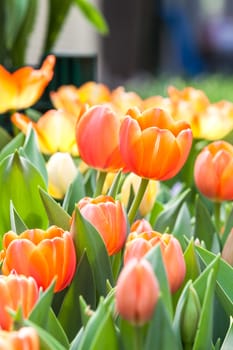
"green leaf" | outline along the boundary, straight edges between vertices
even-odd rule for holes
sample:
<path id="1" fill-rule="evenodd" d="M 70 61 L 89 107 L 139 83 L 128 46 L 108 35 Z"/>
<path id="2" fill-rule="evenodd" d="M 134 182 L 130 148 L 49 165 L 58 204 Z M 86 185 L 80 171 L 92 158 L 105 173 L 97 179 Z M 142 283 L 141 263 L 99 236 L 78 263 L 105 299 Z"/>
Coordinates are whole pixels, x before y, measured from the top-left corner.
<path id="1" fill-rule="evenodd" d="M 224 231 L 221 237 L 222 246 L 224 246 L 225 243 L 229 233 L 230 233 L 231 230 L 233 226 L 233 207 L 230 213 L 224 226 Z"/>
<path id="2" fill-rule="evenodd" d="M 11 137 L 8 133 L 4 128 L 0 127 L 0 150 L 10 142 L 12 138 Z"/>
<path id="3" fill-rule="evenodd" d="M 155 230 L 161 232 L 163 232 L 169 228 L 169 231 L 172 232 L 175 226 L 178 214 L 182 206 L 182 205 L 189 195 L 190 193 L 190 189 L 188 189 L 182 193 L 175 199 L 169 203 L 165 207 L 163 211 L 158 215 L 155 225 Z"/>
<path id="4" fill-rule="evenodd" d="M 48 184 L 48 176 L 46 168 L 45 161 L 40 151 L 39 152 L 37 137 L 35 132 L 33 128 L 31 126 L 28 132 L 24 143 L 23 148 L 24 153 L 33 164 L 36 167 L 43 177 L 46 184 Z"/>
<path id="5" fill-rule="evenodd" d="M 33 322 L 29 320 L 24 320 L 24 322 L 25 326 L 29 326 L 34 328 L 38 334 L 39 335 L 40 343 L 40 350 L 68 350 L 69 348 L 70 347 L 65 347 L 60 343 L 48 332 Z"/>
<path id="6" fill-rule="evenodd" d="M 67 336 L 59 321 L 52 309 L 50 307 L 48 314 L 48 320 L 47 324 L 46 329 L 56 340 L 66 348 L 68 349 L 69 347 L 69 342 Z"/>
<path id="7" fill-rule="evenodd" d="M 221 350 L 228 350 L 232 349 L 233 339 L 233 319 L 231 316 L 230 321 L 230 325 L 227 333 L 223 343 L 221 347 Z"/>
<path id="8" fill-rule="evenodd" d="M 155 225 L 155 221 L 156 223 L 157 218 L 159 215 L 164 209 L 164 208 L 163 204 L 158 201 L 155 201 L 154 205 L 151 211 L 150 211 L 148 220 L 153 228 Z"/>
<path id="9" fill-rule="evenodd" d="M 178 239 L 181 244 L 182 248 L 185 249 L 186 245 L 186 241 L 184 237 L 184 236 L 190 239 L 191 237 L 192 228 L 191 221 L 191 217 L 186 203 L 184 203 L 181 207 L 180 211 L 179 212 L 173 229 L 172 234 Z"/>
<path id="10" fill-rule="evenodd" d="M 119 189 L 122 181 L 122 173 L 123 172 L 119 171 L 114 178 L 113 182 L 108 192 L 108 195 L 114 198 L 116 198 L 117 194 L 119 193 Z"/>
<path id="11" fill-rule="evenodd" d="M 199 275 L 201 271 L 199 262 L 197 256 L 197 254 L 195 250 L 194 243 L 193 239 L 191 239 L 184 253 L 184 257 L 186 266 L 186 273 L 184 283 L 185 285 L 188 280 L 192 280 L 194 281 Z"/>
<path id="12" fill-rule="evenodd" d="M 48 18 L 47 31 L 44 44 L 43 53 L 46 54 L 52 50 L 53 46 L 54 45 L 63 26 L 66 18 L 73 2 L 73 0 L 62 0 L 64 1 L 56 0 L 49 0 L 48 3 Z"/>
<path id="13" fill-rule="evenodd" d="M 165 305 L 165 301 L 160 298 L 156 306 L 153 317 L 150 322 L 148 326 L 148 330 L 147 335 L 143 349 L 144 350 L 159 350 L 164 349 L 181 350 L 180 343 L 178 336 L 174 331 L 172 325 L 172 321 L 168 313 L 167 308 Z"/>
<path id="14" fill-rule="evenodd" d="M 10 56 L 12 63 L 13 68 L 18 67 L 25 65 L 25 58 L 26 52 L 28 45 L 28 41 L 33 30 L 36 21 L 37 11 L 37 0 L 27 0 L 27 10 L 21 25 L 18 31 L 11 50 L 10 51 Z M 10 11 L 12 10 L 10 7 Z M 21 0 L 17 1 L 20 2 Z"/>
<path id="15" fill-rule="evenodd" d="M 150 262 L 152 266 L 159 283 L 161 297 L 163 301 L 167 308 L 168 314 L 172 319 L 173 311 L 171 296 L 170 290 L 164 265 L 160 247 L 161 246 L 157 245 L 155 247 L 150 250 L 149 251 L 145 256 L 146 259 Z"/>
<path id="16" fill-rule="evenodd" d="M 113 320 L 110 309 L 104 304 L 103 299 L 101 299 L 97 309 L 88 322 L 83 332 L 79 347 L 79 350 L 100 350 L 98 349 L 105 350 L 119 350 L 117 336 Z"/>
<path id="17" fill-rule="evenodd" d="M 83 254 L 85 250 L 94 276 L 94 280 L 96 285 L 97 293 L 101 296 L 105 296 L 107 292 L 106 287 L 106 281 L 108 280 L 112 286 L 113 284 L 113 278 L 110 261 L 106 248 L 101 236 L 95 228 L 86 220 L 82 216 L 78 208 L 76 207 L 72 229 L 76 245 L 77 253 L 79 259 Z"/>
<path id="18" fill-rule="evenodd" d="M 70 226 L 71 218 L 67 213 L 46 191 L 41 188 L 39 188 L 39 193 L 41 197 L 42 201 L 48 217 L 50 226 L 51 225 L 55 225 L 65 230 L 69 230 Z"/>
<path id="19" fill-rule="evenodd" d="M 95 285 L 92 272 L 91 267 L 88 261 L 85 251 L 79 262 L 75 275 L 62 303 L 58 316 L 58 318 L 62 325 L 70 341 L 73 339 L 82 325 L 82 321 L 80 304 L 80 300 L 79 296 L 83 296 L 86 301 L 90 307 L 94 308 L 96 304 Z M 72 319 L 72 322 L 69 321 Z"/>
<path id="20" fill-rule="evenodd" d="M 109 33 L 109 29 L 106 21 L 100 11 L 92 4 L 86 0 L 74 0 L 74 2 L 79 8 L 82 13 L 86 18 L 96 29 L 99 33 L 103 34 L 107 34 Z"/>
<path id="21" fill-rule="evenodd" d="M 206 290 L 204 298 L 201 309 L 200 319 L 198 325 L 196 336 L 194 341 L 193 350 L 202 350 L 211 349 L 212 342 L 213 322 L 213 306 L 214 296 L 216 272 L 212 269 L 209 274 L 206 285 Z"/>
<path id="22" fill-rule="evenodd" d="M 46 327 L 48 320 L 48 311 L 51 305 L 54 293 L 55 279 L 51 284 L 40 296 L 40 297 L 29 316 L 29 320 L 42 327 Z"/>
<path id="23" fill-rule="evenodd" d="M 0 161 L 4 159 L 4 158 L 8 156 L 12 153 L 14 153 L 16 149 L 18 149 L 22 146 L 25 139 L 25 135 L 22 133 L 20 133 L 12 139 L 5 147 L 1 149 L 0 156 Z"/>
<path id="24" fill-rule="evenodd" d="M 194 233 L 194 237 L 199 239 L 200 241 L 204 241 L 205 245 L 208 249 L 211 249 L 213 242 L 213 237 L 216 231 L 211 219 L 208 209 L 205 207 L 199 196 L 196 198 L 195 209 L 195 218 Z"/>
<path id="25" fill-rule="evenodd" d="M 219 300 L 224 309 L 226 313 L 230 316 L 233 314 L 233 295 L 232 290 L 233 272 L 233 268 L 222 259 L 220 259 L 219 266 L 219 268 L 216 279 L 217 279 L 216 293 L 217 293 Z M 196 246 L 196 250 L 198 254 L 201 258 L 205 265 L 209 265 L 216 257 L 216 255 L 212 253 L 201 247 Z"/>
<path id="26" fill-rule="evenodd" d="M 1 190 L 0 213 L 0 220 L 1 224 L 0 231 L 0 236 L 10 229 L 11 225 L 10 220 L 10 202 L 12 202 L 18 214 L 29 228 L 35 228 L 35 227 L 44 229 L 47 228 L 48 220 L 38 191 L 38 187 L 44 188 L 46 187 L 43 179 L 39 172 L 32 164 L 32 163 L 25 158 L 19 155 L 17 151 L 4 159 L 0 163 L 0 186 Z"/>
<path id="27" fill-rule="evenodd" d="M 75 206 L 75 205 L 81 198 L 85 197 L 85 189 L 84 180 L 82 175 L 79 171 L 78 173 L 74 180 L 69 187 L 65 195 L 65 197 L 63 203 L 63 207 L 70 215 L 73 213 Z"/>
<path id="28" fill-rule="evenodd" d="M 28 229 L 28 228 L 19 215 L 13 205 L 12 201 L 10 201 L 10 213 L 11 231 L 12 229 L 15 233 L 19 234 L 23 232 Z"/>

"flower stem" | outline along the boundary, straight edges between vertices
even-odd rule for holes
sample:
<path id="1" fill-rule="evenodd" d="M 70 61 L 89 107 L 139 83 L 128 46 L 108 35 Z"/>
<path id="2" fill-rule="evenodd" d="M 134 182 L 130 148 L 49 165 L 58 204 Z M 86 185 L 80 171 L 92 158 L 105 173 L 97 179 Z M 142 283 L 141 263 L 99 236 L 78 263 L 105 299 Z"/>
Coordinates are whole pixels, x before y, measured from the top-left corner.
<path id="1" fill-rule="evenodd" d="M 142 178 L 141 181 L 138 192 L 137 192 L 136 196 L 135 196 L 131 206 L 128 213 L 129 224 L 131 225 L 132 224 L 134 220 L 138 209 L 143 197 L 147 187 L 149 181 L 148 179 Z"/>
<path id="2" fill-rule="evenodd" d="M 134 343 L 134 350 L 142 350 L 143 346 L 142 337 L 142 330 L 140 326 L 135 326 L 134 328 L 135 332 Z"/>
<path id="3" fill-rule="evenodd" d="M 103 186 L 105 181 L 106 175 L 107 177 L 107 172 L 99 171 L 97 175 L 96 190 L 95 188 L 94 197 L 95 197 L 99 196 L 102 192 Z"/>
<path id="4" fill-rule="evenodd" d="M 214 217 L 216 229 L 217 233 L 220 234 L 221 226 L 221 220 L 220 216 L 221 212 L 221 203 L 216 201 L 215 203 L 214 201 Z"/>

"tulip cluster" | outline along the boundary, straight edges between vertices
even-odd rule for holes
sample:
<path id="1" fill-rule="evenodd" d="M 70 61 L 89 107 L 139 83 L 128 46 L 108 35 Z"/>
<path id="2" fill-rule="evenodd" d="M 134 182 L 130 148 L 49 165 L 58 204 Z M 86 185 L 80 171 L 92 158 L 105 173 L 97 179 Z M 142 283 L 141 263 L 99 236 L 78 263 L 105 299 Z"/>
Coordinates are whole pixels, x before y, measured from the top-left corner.
<path id="1" fill-rule="evenodd" d="M 27 109 L 35 104 L 52 78 L 55 56 L 49 55 L 38 70 L 26 66 L 11 74 L 0 65 L 0 113 L 11 112 L 10 120 L 15 128 L 10 136 L 1 129 L 0 156 L 0 297 L 0 349 L 65 350 L 108 349 L 114 350 L 209 349 L 232 349 L 232 329 L 233 299 L 232 295 L 233 257 L 233 148 L 230 137 L 223 139 L 233 128 L 233 106 L 228 100 L 212 104 L 203 91 L 190 87 L 179 90 L 171 85 L 168 89 L 168 97 L 152 96 L 145 99 L 120 87 L 111 90 L 103 83 L 87 82 L 80 86 L 62 86 L 50 95 L 54 107 L 43 114 Z"/>

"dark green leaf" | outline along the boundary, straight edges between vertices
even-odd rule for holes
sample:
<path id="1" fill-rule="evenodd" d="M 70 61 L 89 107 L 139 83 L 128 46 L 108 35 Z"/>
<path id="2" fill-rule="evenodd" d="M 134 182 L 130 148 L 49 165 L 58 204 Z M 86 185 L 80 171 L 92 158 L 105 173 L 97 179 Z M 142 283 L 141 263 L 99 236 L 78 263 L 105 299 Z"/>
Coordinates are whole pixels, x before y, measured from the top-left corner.
<path id="1" fill-rule="evenodd" d="M 4 159 L 4 158 L 8 156 L 12 153 L 14 153 L 16 149 L 18 149 L 22 146 L 25 139 L 25 135 L 22 133 L 20 133 L 12 139 L 9 143 L 7 143 L 5 147 L 1 149 L 0 156 L 0 161 Z"/>
<path id="2" fill-rule="evenodd" d="M 70 341 L 73 339 L 81 327 L 82 325 L 82 321 L 80 305 L 80 300 L 79 296 L 83 296 L 86 301 L 90 307 L 94 308 L 96 303 L 95 286 L 92 271 L 85 252 L 84 253 L 79 262 L 75 275 L 62 303 L 61 308 L 59 312 L 58 318 L 62 325 Z M 72 319 L 72 322 L 69 321 Z"/>
<path id="3" fill-rule="evenodd" d="M 49 224 L 51 225 L 55 225 L 64 229 L 65 230 L 69 230 L 70 226 L 71 218 L 67 213 L 61 206 L 61 205 L 56 202 L 46 191 L 41 188 L 39 188 L 39 192 L 45 209 L 49 220 Z"/>
<path id="4" fill-rule="evenodd" d="M 66 193 L 63 203 L 63 207 L 71 216 L 73 212 L 74 211 L 75 205 L 81 198 L 85 197 L 85 187 L 83 177 L 81 173 L 79 171 L 78 173 L 74 180 L 69 187 Z"/>
<path id="5" fill-rule="evenodd" d="M 230 325 L 227 333 L 221 348 L 221 350 L 230 350 L 232 349 L 233 341 L 233 318 L 231 317 L 230 321 Z"/>
<path id="6" fill-rule="evenodd" d="M 12 138 L 11 137 L 6 130 L 1 127 L 0 128 L 0 150 L 2 150 L 4 146 L 5 146 L 10 142 Z"/>

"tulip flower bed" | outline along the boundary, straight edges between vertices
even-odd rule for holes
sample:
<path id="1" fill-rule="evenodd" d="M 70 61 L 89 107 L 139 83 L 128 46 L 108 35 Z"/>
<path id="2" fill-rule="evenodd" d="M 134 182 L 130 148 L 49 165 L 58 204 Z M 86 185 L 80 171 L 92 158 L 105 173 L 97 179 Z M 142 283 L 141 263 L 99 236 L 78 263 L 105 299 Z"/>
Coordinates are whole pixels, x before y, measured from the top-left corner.
<path id="1" fill-rule="evenodd" d="M 0 258 L 1 264 L 0 287 L 0 349 L 67 350 L 183 350 L 233 349 L 233 202 L 233 148 L 232 144 L 233 104 L 227 100 L 211 103 L 207 95 L 199 88 L 169 86 L 166 96 L 154 95 L 144 99 L 134 92 L 128 92 L 122 87 L 111 90 L 101 83 L 89 82 L 80 86 L 63 86 L 50 94 L 54 108 L 42 114 L 32 107 L 39 99 L 53 75 L 55 56 L 48 56 L 38 71 L 26 66 L 11 74 L 0 66 L 0 112 L 8 114 L 12 129 L 10 134 L 0 127 L 0 236 Z"/>

